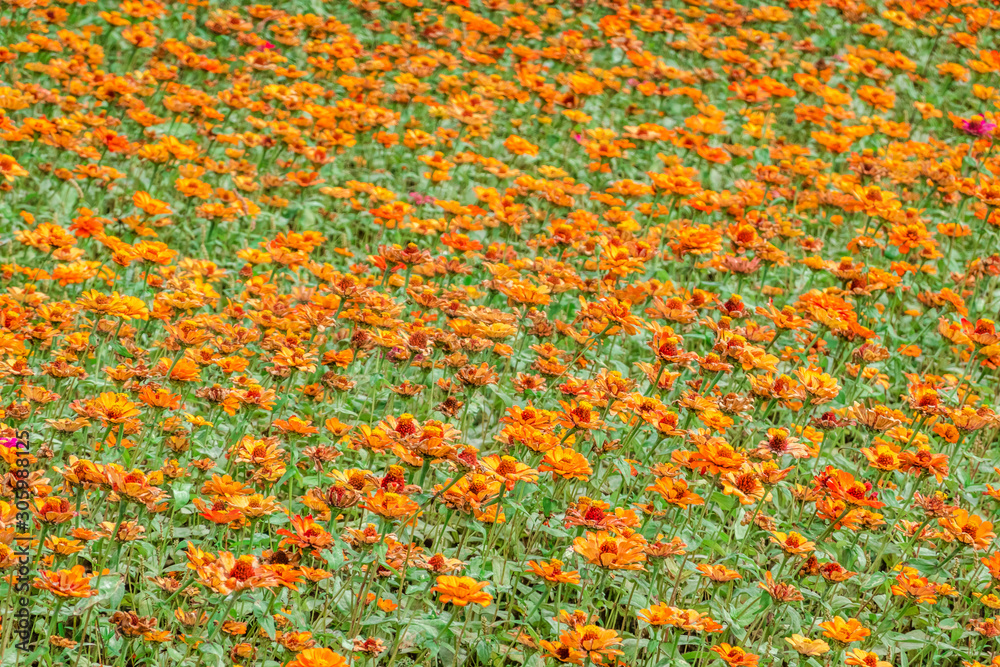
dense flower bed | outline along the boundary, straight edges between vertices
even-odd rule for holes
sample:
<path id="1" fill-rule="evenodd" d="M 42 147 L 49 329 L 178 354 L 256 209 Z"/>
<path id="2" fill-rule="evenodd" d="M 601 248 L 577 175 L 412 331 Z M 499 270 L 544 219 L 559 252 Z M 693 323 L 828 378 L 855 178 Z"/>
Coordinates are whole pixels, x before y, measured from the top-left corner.
<path id="1" fill-rule="evenodd" d="M 995 1 L 790 0 L 780 5 L 716 1 L 296 0 L 265 5 L 187 0 L 0 0 L 0 445 L 0 551 L 3 664 L 139 666 L 544 665 L 997 665 L 1000 563 L 992 521 L 1000 498 L 997 401 L 1000 168 L 997 139 L 1000 7 Z"/>

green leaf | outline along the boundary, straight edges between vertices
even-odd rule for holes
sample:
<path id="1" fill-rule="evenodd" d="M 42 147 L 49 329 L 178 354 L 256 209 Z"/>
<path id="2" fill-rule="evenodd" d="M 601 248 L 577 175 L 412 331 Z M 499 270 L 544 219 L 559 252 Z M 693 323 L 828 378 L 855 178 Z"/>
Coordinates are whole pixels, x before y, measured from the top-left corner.
<path id="1" fill-rule="evenodd" d="M 174 510 L 187 506 L 190 500 L 190 494 L 191 484 L 178 484 L 171 487 Z"/>
<path id="2" fill-rule="evenodd" d="M 623 479 L 629 479 L 631 475 L 631 466 L 627 460 L 622 456 L 618 456 L 614 461 L 615 469 L 622 475 Z"/>
<path id="3" fill-rule="evenodd" d="M 253 608 L 254 616 L 260 626 L 271 640 L 274 640 L 276 635 L 276 627 L 274 619 L 268 612 L 267 605 L 259 600 L 255 600 Z"/>
<path id="4" fill-rule="evenodd" d="M 198 650 L 202 653 L 206 664 L 212 664 L 219 665 L 224 664 L 224 650 L 221 644 L 219 644 L 212 642 L 204 642 L 198 646 Z M 214 656 L 217 660 L 209 660 L 204 656 L 210 656 Z"/>
<path id="5" fill-rule="evenodd" d="M 324 559 L 333 570 L 339 569 L 345 562 L 344 549 L 346 545 L 340 538 L 335 536 L 333 546 L 322 551 L 321 554 Z"/>

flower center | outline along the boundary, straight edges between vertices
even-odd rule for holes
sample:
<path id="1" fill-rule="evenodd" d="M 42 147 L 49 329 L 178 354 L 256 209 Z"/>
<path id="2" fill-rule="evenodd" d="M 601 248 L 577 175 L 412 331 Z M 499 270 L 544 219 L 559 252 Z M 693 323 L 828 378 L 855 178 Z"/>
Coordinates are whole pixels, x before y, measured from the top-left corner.
<path id="1" fill-rule="evenodd" d="M 245 581 L 251 578 L 254 574 L 252 565 L 242 560 L 237 562 L 231 571 L 230 576 L 240 581 Z"/>
<path id="2" fill-rule="evenodd" d="M 746 494 L 753 492 L 756 488 L 756 478 L 749 474 L 736 476 L 735 485 L 737 489 Z"/>
<path id="3" fill-rule="evenodd" d="M 600 554 L 618 554 L 618 546 L 616 542 L 612 541 L 606 541 L 600 545 L 599 550 Z"/>
<path id="4" fill-rule="evenodd" d="M 516 472 L 517 468 L 515 461 L 509 457 L 503 457 L 497 466 L 496 471 L 498 475 L 504 476 L 512 474 Z"/>
<path id="5" fill-rule="evenodd" d="M 416 427 L 411 419 L 402 419 L 397 424 L 395 430 L 398 434 L 405 437 L 416 433 Z"/>

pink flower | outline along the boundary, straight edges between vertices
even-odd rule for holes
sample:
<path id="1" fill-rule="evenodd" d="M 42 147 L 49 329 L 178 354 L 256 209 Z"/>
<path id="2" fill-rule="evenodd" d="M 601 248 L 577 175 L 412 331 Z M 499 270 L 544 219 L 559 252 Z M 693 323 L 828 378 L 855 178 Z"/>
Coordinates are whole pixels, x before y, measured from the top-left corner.
<path id="1" fill-rule="evenodd" d="M 963 131 L 967 134 L 980 138 L 990 136 L 997 127 L 996 123 L 991 122 L 981 115 L 979 115 L 967 120 L 963 119 L 961 122 Z"/>

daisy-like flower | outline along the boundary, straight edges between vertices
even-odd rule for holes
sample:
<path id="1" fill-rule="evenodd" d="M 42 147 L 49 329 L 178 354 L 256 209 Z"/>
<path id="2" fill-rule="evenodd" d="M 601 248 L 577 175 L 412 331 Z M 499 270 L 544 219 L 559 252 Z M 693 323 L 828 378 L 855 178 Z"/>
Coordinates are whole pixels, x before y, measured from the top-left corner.
<path id="1" fill-rule="evenodd" d="M 807 540 L 801 535 L 794 531 L 787 533 L 780 532 L 774 532 L 770 538 L 772 542 L 780 546 L 782 550 L 789 554 L 806 554 L 812 552 L 815 548 L 815 543 Z"/>
<path id="2" fill-rule="evenodd" d="M 560 424 L 566 428 L 570 429 L 587 430 L 598 429 L 604 427 L 604 422 L 600 417 L 598 412 L 594 410 L 592 405 L 586 401 L 578 402 L 574 401 L 567 403 L 560 400 L 560 404 L 563 408 L 563 412 L 557 415 L 557 419 Z"/>
<path id="3" fill-rule="evenodd" d="M 845 619 L 839 616 L 835 616 L 832 620 L 818 624 L 818 627 L 824 630 L 823 636 L 845 644 L 861 641 L 870 636 L 871 631 L 863 626 L 858 619 L 854 618 Z"/>
<path id="4" fill-rule="evenodd" d="M 508 491 L 513 490 L 517 482 L 535 483 L 538 479 L 538 471 L 510 456 L 490 455 L 480 459 L 482 468 L 495 476 L 504 483 Z"/>
<path id="5" fill-rule="evenodd" d="M 799 634 L 794 634 L 784 639 L 795 650 L 802 655 L 807 656 L 816 656 L 821 655 L 829 651 L 830 647 L 825 641 L 817 639 L 811 639 Z"/>
<path id="6" fill-rule="evenodd" d="M 731 667 L 757 667 L 760 656 L 746 651 L 742 648 L 725 643 L 721 643 L 712 647 L 711 650 L 719 655 L 724 662 Z"/>
<path id="7" fill-rule="evenodd" d="M 945 538 L 949 541 L 954 541 L 970 546 L 977 551 L 987 550 L 996 536 L 992 529 L 993 523 L 963 509 L 957 509 L 951 516 L 938 519 L 939 526 L 944 530 Z"/>
<path id="8" fill-rule="evenodd" d="M 449 603 L 462 607 L 471 604 L 478 604 L 484 607 L 490 606 L 494 597 L 483 589 L 492 584 L 487 581 L 480 582 L 470 577 L 461 577 L 444 575 L 436 577 L 436 585 L 430 590 L 439 594 L 439 600 L 443 603 Z"/>
<path id="9" fill-rule="evenodd" d="M 93 575 L 87 575 L 84 565 L 76 565 L 69 569 L 55 571 L 41 570 L 38 577 L 33 580 L 33 586 L 38 589 L 48 591 L 61 598 L 82 598 L 97 595 L 98 591 L 91 588 L 90 581 Z"/>
<path id="10" fill-rule="evenodd" d="M 892 664 L 879 658 L 876 653 L 855 648 L 848 651 L 845 655 L 845 665 L 861 667 L 892 667 Z"/>
<path id="11" fill-rule="evenodd" d="M 276 534 L 284 537 L 281 542 L 281 546 L 293 546 L 302 550 L 311 550 L 318 555 L 322 550 L 333 542 L 332 536 L 310 516 L 303 517 L 299 515 L 291 516 L 292 531 L 284 528 L 277 530 Z"/>
<path id="12" fill-rule="evenodd" d="M 278 585 L 279 580 L 272 569 L 262 564 L 256 557 L 248 555 L 237 557 L 229 552 L 222 552 L 216 557 L 212 557 L 210 561 L 197 564 L 193 561 L 195 572 L 201 583 L 217 593 L 227 595 L 236 591 L 253 588 L 268 588 Z"/>
<path id="13" fill-rule="evenodd" d="M 621 650 L 614 648 L 622 643 L 616 631 L 609 629 L 605 629 L 595 625 L 583 625 L 571 629 L 560 636 L 559 640 L 562 645 L 580 650 L 594 663 L 603 665 L 608 660 L 625 654 Z"/>
<path id="14" fill-rule="evenodd" d="M 564 571 L 562 568 L 563 562 L 557 559 L 549 561 L 543 561 L 539 562 L 533 561 L 528 561 L 529 571 L 547 582 L 553 584 L 563 584 L 580 585 L 580 576 L 578 571 Z"/>
<path id="15" fill-rule="evenodd" d="M 129 399 L 127 395 L 109 392 L 104 392 L 87 404 L 87 409 L 90 415 L 100 420 L 105 424 L 121 424 L 140 415 L 137 405 Z"/>
<path id="16" fill-rule="evenodd" d="M 742 505 L 749 505 L 764 499 L 766 490 L 759 477 L 750 466 L 746 465 L 737 472 L 727 472 L 720 476 L 724 495 L 736 497 Z"/>
<path id="17" fill-rule="evenodd" d="M 701 573 L 704 577 L 714 582 L 724 582 L 742 579 L 742 576 L 735 570 L 730 569 L 722 565 L 700 564 L 696 566 L 696 570 Z"/>
<path id="18" fill-rule="evenodd" d="M 286 667 L 348 667 L 349 663 L 345 657 L 335 652 L 328 648 L 307 648 L 297 654 L 294 659 L 287 664 Z"/>
<path id="19" fill-rule="evenodd" d="M 857 480 L 848 472 L 828 466 L 824 472 L 815 478 L 816 488 L 826 492 L 832 498 L 846 503 L 853 506 L 875 509 L 882 508 L 885 504 L 878 500 L 877 493 L 873 489 L 871 483 Z"/>
<path id="20" fill-rule="evenodd" d="M 960 119 L 961 127 L 962 131 L 971 136 L 979 138 L 990 136 L 997 129 L 997 124 L 992 122 L 982 115 L 978 115 L 967 119 Z"/>
<path id="21" fill-rule="evenodd" d="M 585 456 L 571 448 L 558 445 L 546 451 L 538 468 L 538 472 L 552 472 L 553 478 L 574 479 L 586 482 L 593 473 L 593 469 Z"/>

